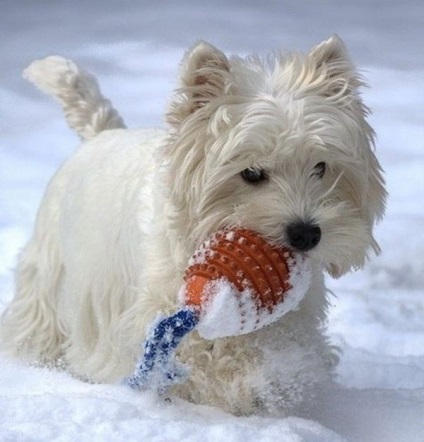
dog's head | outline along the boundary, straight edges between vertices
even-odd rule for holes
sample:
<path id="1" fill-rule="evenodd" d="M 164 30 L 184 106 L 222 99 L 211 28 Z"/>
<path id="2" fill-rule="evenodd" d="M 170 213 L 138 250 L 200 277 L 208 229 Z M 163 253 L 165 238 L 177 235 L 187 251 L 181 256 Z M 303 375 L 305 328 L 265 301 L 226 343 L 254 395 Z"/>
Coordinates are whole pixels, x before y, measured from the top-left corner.
<path id="1" fill-rule="evenodd" d="M 214 230 L 227 225 L 241 225 L 259 232 L 274 241 L 308 253 L 334 276 L 362 266 L 370 250 L 379 251 L 372 232 L 375 222 L 383 215 L 386 195 L 380 166 L 373 152 L 373 130 L 366 121 L 367 111 L 357 91 L 364 83 L 350 62 L 343 42 L 337 37 L 332 37 L 316 47 L 307 55 L 296 54 L 288 55 L 277 54 L 265 59 L 259 57 L 229 58 L 209 44 L 201 43 L 185 56 L 182 67 L 181 86 L 171 104 L 167 119 L 173 128 L 166 154 L 169 162 L 169 188 L 174 226 L 180 235 L 189 236 L 195 246 Z"/>

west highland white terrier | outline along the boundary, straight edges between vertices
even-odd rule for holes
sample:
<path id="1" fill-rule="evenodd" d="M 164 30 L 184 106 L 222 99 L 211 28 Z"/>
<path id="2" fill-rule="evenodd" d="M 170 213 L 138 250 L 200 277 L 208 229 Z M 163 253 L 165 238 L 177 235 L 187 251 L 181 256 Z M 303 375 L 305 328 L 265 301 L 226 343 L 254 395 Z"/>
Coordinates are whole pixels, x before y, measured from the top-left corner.
<path id="1" fill-rule="evenodd" d="M 258 412 L 293 413 L 310 403 L 318 387 L 331 380 L 338 354 L 324 333 L 329 298 L 324 282 L 325 271 L 335 278 L 364 265 L 371 251 L 380 252 L 372 233 L 375 222 L 383 216 L 386 196 L 381 168 L 374 154 L 374 132 L 366 120 L 369 111 L 357 91 L 365 84 L 349 59 L 343 42 L 335 35 L 304 54 L 275 53 L 267 58 L 256 56 L 227 58 L 221 51 L 201 41 L 183 59 L 179 84 L 166 115 L 169 130 L 126 130 L 121 117 L 101 94 L 95 79 L 72 62 L 57 56 L 34 62 L 25 72 L 25 77 L 60 101 L 70 125 L 85 142 L 52 178 L 41 204 L 33 236 L 22 252 L 16 274 L 16 294 L 2 318 L 1 335 L 3 346 L 15 355 L 38 362 L 64 364 L 73 375 L 94 382 L 115 382 L 132 374 L 146 334 L 158 313 L 169 314 L 177 309 L 177 296 L 188 260 L 199 245 L 216 230 L 237 224 L 255 231 L 277 244 L 288 246 L 311 259 L 312 277 L 310 288 L 298 306 L 276 322 L 257 331 L 238 336 L 207 340 L 195 332 L 185 339 L 178 351 L 178 359 L 191 368 L 186 382 L 172 386 L 169 393 L 199 404 L 215 405 L 238 415 Z"/>

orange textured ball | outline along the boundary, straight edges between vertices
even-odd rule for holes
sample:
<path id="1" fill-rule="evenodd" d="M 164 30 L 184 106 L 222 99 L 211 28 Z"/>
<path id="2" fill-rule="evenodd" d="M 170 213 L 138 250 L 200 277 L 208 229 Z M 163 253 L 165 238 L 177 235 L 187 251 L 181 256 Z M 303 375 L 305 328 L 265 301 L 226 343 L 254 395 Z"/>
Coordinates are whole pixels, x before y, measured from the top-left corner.
<path id="1" fill-rule="evenodd" d="M 289 249 L 273 246 L 256 232 L 241 228 L 233 230 L 227 230 L 218 232 L 204 243 L 193 256 L 185 273 L 186 288 L 185 292 L 185 304 L 201 308 L 205 298 L 205 287 L 210 281 L 225 278 L 235 286 L 240 292 L 246 289 L 250 290 L 258 308 L 266 308 L 271 311 L 275 305 L 283 301 L 284 295 L 291 287 L 289 280 L 290 274 L 289 261 L 294 259 L 293 252 Z"/>

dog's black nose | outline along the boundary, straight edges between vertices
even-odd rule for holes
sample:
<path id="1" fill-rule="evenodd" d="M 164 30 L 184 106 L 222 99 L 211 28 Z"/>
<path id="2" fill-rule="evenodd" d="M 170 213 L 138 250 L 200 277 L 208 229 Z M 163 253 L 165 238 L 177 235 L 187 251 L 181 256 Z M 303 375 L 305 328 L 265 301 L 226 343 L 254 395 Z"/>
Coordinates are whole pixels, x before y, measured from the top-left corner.
<path id="1" fill-rule="evenodd" d="M 300 251 L 306 251 L 310 250 L 316 246 L 320 242 L 321 236 L 321 230 L 319 226 L 314 224 L 303 222 L 299 222 L 292 224 L 287 227 L 287 234 L 290 245 L 294 248 Z"/>

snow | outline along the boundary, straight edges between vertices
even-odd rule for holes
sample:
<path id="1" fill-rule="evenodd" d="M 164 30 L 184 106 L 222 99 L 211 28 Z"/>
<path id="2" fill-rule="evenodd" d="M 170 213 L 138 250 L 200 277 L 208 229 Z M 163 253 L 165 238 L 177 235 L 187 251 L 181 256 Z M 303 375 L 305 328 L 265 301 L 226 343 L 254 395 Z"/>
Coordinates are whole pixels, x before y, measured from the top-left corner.
<path id="1" fill-rule="evenodd" d="M 79 140 L 67 128 L 58 106 L 21 79 L 21 72 L 33 59 L 55 54 L 75 59 L 87 69 L 96 73 L 105 94 L 122 114 L 128 126 L 160 126 L 169 94 L 174 87 L 178 64 L 185 50 L 199 39 L 208 40 L 227 51 L 244 54 L 254 51 L 264 53 L 278 47 L 305 50 L 336 32 L 346 41 L 352 56 L 373 87 L 363 92 L 366 102 L 374 111 L 371 122 L 378 135 L 378 154 L 385 169 L 390 196 L 386 219 L 377 227 L 377 236 L 384 254 L 372 260 L 365 270 L 327 283 L 335 294 L 328 324 L 331 338 L 343 351 L 338 372 L 339 388 L 323 392 L 319 405 L 306 416 L 237 418 L 218 410 L 173 399 L 171 404 L 152 393 L 136 393 L 122 385 L 93 385 L 81 382 L 64 373 L 31 367 L 0 357 L 0 441 L 133 441 L 324 441 L 424 441 L 424 263 L 424 120 L 424 61 L 422 45 L 422 21 L 424 5 L 420 0 L 339 2 L 335 0 L 321 2 L 290 0 L 262 2 L 235 0 L 160 2 L 111 1 L 41 2 L 22 0 L 18 2 L 3 2 L 0 18 L 0 53 L 3 59 L 0 74 L 0 303 L 1 310 L 11 298 L 13 291 L 13 270 L 17 254 L 30 235 L 38 205 L 48 179 L 65 158 L 71 154 Z"/>
<path id="2" fill-rule="evenodd" d="M 227 336 L 233 336 L 252 332 L 273 323 L 290 311 L 296 309 L 308 290 L 310 284 L 311 270 L 308 260 L 299 258 L 291 263 L 289 282 L 291 288 L 284 293 L 283 300 L 274 306 L 270 312 L 266 307 L 258 308 L 258 302 L 252 288 L 248 286 L 241 292 L 225 277 L 212 281 L 206 285 L 204 296 L 205 300 L 197 329 L 200 335 L 206 339 L 214 339 Z"/>

